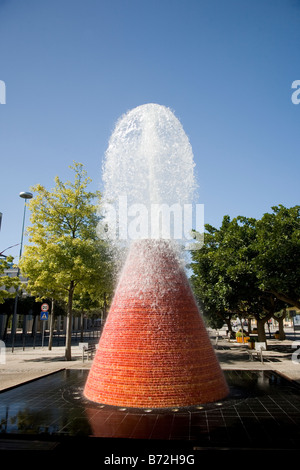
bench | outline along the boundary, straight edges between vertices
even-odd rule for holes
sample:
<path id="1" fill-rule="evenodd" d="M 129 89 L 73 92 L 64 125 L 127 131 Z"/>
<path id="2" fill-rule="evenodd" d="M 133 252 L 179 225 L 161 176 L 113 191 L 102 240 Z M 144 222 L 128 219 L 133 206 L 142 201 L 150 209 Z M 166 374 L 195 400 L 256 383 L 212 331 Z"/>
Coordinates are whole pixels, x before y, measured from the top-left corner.
<path id="1" fill-rule="evenodd" d="M 222 339 L 224 340 L 228 340 L 226 341 L 231 342 L 232 338 L 231 332 L 229 332 L 227 333 L 222 335 Z"/>
<path id="2" fill-rule="evenodd" d="M 81 348 L 82 350 L 82 362 L 84 362 L 84 358 L 86 354 L 87 358 L 88 359 L 92 359 L 93 356 L 96 350 L 96 346 L 95 344 L 83 343 L 79 343 L 80 350 Z"/>
<path id="3" fill-rule="evenodd" d="M 260 358 L 261 362 L 263 362 L 263 351 L 266 351 L 266 343 L 264 342 L 255 342 L 255 350 L 247 349 L 247 351 L 250 357 L 250 360 L 254 360 L 253 358 L 255 357 Z"/>

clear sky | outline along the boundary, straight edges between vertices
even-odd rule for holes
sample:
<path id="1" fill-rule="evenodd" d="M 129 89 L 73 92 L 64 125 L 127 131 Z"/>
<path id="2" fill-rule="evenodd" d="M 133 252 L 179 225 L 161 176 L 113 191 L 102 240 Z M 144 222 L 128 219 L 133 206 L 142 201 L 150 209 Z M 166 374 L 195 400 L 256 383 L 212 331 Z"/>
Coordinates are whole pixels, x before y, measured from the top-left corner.
<path id="1" fill-rule="evenodd" d="M 0 147 L 1 169 L 0 210 L 3 214 L 0 236 L 0 251 L 20 242 L 24 202 L 19 196 L 19 191 L 28 191 L 34 184 L 41 183 L 49 189 L 53 187 L 56 174 L 66 181 L 72 174 L 68 167 L 75 161 L 82 162 L 93 181 L 91 189 L 101 189 L 101 165 L 108 141 L 117 119 L 130 109 L 142 104 L 152 102 L 170 107 L 181 122 L 193 148 L 199 187 L 199 202 L 205 205 L 205 222 L 219 227 L 224 214 L 260 217 L 274 205 L 281 203 L 289 207 L 299 203 L 300 106 L 292 103 L 292 82 L 300 79 L 300 0 L 29 0 L 0 0 L 0 79 L 6 84 L 6 104 L 0 104 Z M 19 247 L 4 252 L 18 257 Z"/>

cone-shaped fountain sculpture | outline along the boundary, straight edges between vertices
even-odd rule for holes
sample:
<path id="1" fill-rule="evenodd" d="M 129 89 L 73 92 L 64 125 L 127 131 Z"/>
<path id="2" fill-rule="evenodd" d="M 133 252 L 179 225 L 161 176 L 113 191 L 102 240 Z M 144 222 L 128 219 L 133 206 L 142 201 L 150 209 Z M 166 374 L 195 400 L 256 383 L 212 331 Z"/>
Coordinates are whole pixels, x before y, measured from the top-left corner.
<path id="1" fill-rule="evenodd" d="M 157 408 L 181 407 L 217 401 L 225 397 L 229 391 L 186 276 L 175 240 L 166 240 L 154 229 L 155 236 L 131 241 L 127 258 L 121 272 L 110 310 L 84 390 L 85 397 L 95 402 L 117 406 Z M 194 193 L 193 156 L 189 142 L 180 123 L 170 110 L 160 105 L 150 104 L 133 109 L 119 121 L 113 134 L 107 151 L 104 172 L 105 189 L 104 202 L 115 203 L 120 195 L 125 195 L 131 208 L 143 205 L 144 213 L 157 215 L 156 211 L 161 203 L 187 205 Z M 127 233 L 127 214 L 119 213 L 119 223 L 114 219 L 118 211 L 114 209 L 107 212 L 104 221 L 105 231 L 111 237 L 115 229 L 123 238 Z"/>
<path id="2" fill-rule="evenodd" d="M 107 404 L 130 407 L 143 407 L 158 408 L 187 406 L 215 401 L 225 397 L 228 393 L 227 386 L 186 277 L 171 246 L 167 241 L 142 240 L 133 244 L 125 264 L 85 388 L 85 396 L 93 401 Z"/>

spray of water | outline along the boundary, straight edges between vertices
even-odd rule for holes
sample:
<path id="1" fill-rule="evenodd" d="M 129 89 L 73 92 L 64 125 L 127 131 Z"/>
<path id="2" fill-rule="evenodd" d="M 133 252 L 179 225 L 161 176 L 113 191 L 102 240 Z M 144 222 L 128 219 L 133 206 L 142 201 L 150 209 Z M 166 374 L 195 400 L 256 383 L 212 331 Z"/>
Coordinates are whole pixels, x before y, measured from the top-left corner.
<path id="1" fill-rule="evenodd" d="M 165 227 L 153 230 L 152 216 L 157 219 L 161 205 L 182 207 L 193 203 L 195 192 L 194 164 L 192 150 L 187 137 L 179 121 L 168 108 L 154 104 L 147 104 L 133 109 L 120 119 L 110 139 L 103 170 L 104 190 L 104 209 L 108 207 L 103 223 L 109 237 L 118 232 L 117 245 L 123 240 L 128 249 L 123 258 L 118 256 L 124 263 L 118 274 L 119 279 L 109 313 L 100 340 L 93 366 L 90 371 L 84 393 L 87 398 L 97 402 L 120 406 L 162 408 L 173 406 L 188 406 L 219 399 L 228 393 L 226 384 L 183 268 L 182 252 L 174 232 L 172 237 L 165 237 L 168 232 Z M 126 218 L 136 211 L 141 213 L 133 219 L 134 229 Z M 141 235 L 132 240 L 128 233 Z M 145 229 L 149 227 L 149 215 L 151 215 L 150 232 Z"/>
<path id="2" fill-rule="evenodd" d="M 104 217 L 99 227 L 101 235 L 105 234 L 112 239 L 127 243 L 134 238 L 179 238 L 184 233 L 181 229 L 184 223 L 184 218 L 183 209 L 189 207 L 195 202 L 196 184 L 194 173 L 194 161 L 192 149 L 188 138 L 180 122 L 168 107 L 152 103 L 139 106 L 131 110 L 119 119 L 111 136 L 105 157 L 103 168 L 103 174 L 104 192 L 101 210 Z M 185 227 L 185 231 L 189 230 L 193 227 Z M 176 233 L 176 223 L 179 228 Z M 164 223 L 169 226 L 163 228 Z"/>

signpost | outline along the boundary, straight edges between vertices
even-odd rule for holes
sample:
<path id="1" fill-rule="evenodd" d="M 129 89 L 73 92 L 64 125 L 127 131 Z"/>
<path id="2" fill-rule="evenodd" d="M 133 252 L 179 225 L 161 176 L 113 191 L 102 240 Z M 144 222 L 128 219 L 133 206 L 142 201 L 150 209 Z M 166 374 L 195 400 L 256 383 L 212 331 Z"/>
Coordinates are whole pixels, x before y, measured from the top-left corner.
<path id="1" fill-rule="evenodd" d="M 40 314 L 40 320 L 48 320 L 48 312 L 43 312 L 43 310 Z"/>
<path id="2" fill-rule="evenodd" d="M 300 329 L 300 314 L 298 314 L 295 312 L 293 316 L 293 326 L 295 335 L 296 337 L 296 331 L 299 331 Z"/>
<path id="3" fill-rule="evenodd" d="M 42 349 L 44 345 L 44 339 L 45 325 L 45 321 L 48 320 L 48 314 L 49 306 L 47 303 L 43 303 L 41 307 L 40 320 L 43 321 L 42 326 L 43 324 L 42 333 Z"/>

